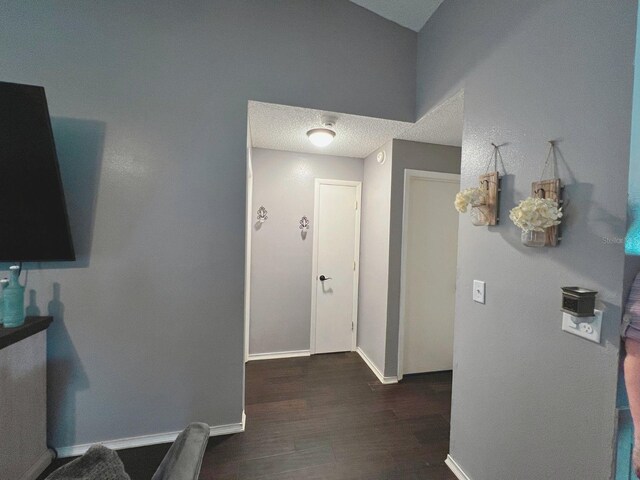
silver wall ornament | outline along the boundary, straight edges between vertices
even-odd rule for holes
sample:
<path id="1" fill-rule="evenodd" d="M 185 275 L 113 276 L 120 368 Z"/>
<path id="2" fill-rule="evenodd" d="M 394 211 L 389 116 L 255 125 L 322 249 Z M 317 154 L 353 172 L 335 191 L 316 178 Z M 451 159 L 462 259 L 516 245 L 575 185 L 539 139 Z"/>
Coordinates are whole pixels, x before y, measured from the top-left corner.
<path id="1" fill-rule="evenodd" d="M 257 219 L 259 223 L 264 223 L 268 218 L 267 213 L 268 213 L 264 206 L 261 206 L 257 211 Z"/>
<path id="2" fill-rule="evenodd" d="M 306 239 L 310 224 L 309 219 L 305 216 L 304 216 L 300 219 L 299 224 L 299 226 L 301 238 L 303 241 Z"/>

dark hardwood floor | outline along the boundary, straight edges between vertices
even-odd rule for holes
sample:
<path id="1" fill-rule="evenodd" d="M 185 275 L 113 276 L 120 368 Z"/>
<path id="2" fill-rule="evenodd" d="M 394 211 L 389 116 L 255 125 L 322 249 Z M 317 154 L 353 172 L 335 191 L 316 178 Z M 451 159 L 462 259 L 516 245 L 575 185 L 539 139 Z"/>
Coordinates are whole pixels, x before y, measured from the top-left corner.
<path id="1" fill-rule="evenodd" d="M 247 423 L 245 433 L 210 438 L 202 467 L 200 480 L 418 480 L 452 480 L 456 478 L 443 463 L 448 450 L 451 386 L 450 372 L 408 376 L 398 385 L 381 385 L 360 357 L 354 352 L 288 359 L 251 362 L 247 364 L 246 405 Z M 170 445 L 160 445 L 118 451 L 132 480 L 149 480 Z"/>

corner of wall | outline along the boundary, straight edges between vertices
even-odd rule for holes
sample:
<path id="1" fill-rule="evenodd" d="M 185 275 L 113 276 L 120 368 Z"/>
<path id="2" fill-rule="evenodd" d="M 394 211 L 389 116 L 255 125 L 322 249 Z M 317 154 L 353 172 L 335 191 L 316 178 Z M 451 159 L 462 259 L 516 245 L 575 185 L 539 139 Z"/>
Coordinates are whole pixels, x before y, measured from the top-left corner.
<path id="1" fill-rule="evenodd" d="M 364 159 L 364 173 L 362 198 L 360 268 L 357 350 L 366 357 L 379 373 L 381 378 L 385 376 L 385 363 L 389 258 L 388 257 L 388 246 L 390 235 L 391 175 L 393 159 L 393 141 L 389 141 L 373 152 Z M 382 165 L 377 162 L 376 155 L 380 150 L 384 150 L 386 159 Z"/>

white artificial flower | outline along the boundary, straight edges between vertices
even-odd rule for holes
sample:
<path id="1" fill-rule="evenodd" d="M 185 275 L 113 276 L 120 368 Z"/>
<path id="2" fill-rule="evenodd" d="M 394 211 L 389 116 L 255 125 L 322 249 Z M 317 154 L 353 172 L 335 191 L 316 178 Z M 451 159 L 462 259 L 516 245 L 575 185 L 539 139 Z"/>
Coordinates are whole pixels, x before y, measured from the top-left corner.
<path id="1" fill-rule="evenodd" d="M 476 206 L 484 204 L 486 200 L 484 190 L 478 187 L 473 188 L 468 188 L 457 193 L 455 200 L 454 205 L 456 209 L 459 213 L 465 213 L 467 210 L 469 205 Z"/>
<path id="2" fill-rule="evenodd" d="M 514 224 L 526 232 L 533 231 L 543 231 L 547 228 L 557 225 L 561 223 L 562 212 L 555 200 L 535 197 L 528 197 L 510 211 L 510 218 Z"/>

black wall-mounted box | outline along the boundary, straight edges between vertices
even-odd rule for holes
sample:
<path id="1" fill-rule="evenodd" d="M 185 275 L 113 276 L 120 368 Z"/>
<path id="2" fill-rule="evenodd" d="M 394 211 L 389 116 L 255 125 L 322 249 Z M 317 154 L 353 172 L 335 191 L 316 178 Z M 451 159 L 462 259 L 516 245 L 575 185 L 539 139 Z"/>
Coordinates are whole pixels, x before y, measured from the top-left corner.
<path id="1" fill-rule="evenodd" d="M 562 297 L 562 310 L 572 315 L 579 317 L 585 317 L 594 316 L 596 291 L 586 289 L 581 287 L 571 286 L 567 287 L 561 287 L 563 292 Z"/>

